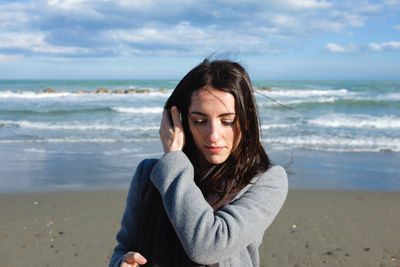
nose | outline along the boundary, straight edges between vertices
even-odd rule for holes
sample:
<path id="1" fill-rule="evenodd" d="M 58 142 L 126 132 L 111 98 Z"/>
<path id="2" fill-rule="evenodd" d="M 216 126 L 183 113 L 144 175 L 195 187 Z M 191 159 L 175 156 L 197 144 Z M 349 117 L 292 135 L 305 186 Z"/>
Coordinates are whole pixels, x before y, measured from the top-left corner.
<path id="1" fill-rule="evenodd" d="M 219 141 L 220 137 L 220 130 L 218 125 L 217 122 L 211 122 L 209 127 L 208 136 L 210 142 L 214 143 L 218 141 Z"/>

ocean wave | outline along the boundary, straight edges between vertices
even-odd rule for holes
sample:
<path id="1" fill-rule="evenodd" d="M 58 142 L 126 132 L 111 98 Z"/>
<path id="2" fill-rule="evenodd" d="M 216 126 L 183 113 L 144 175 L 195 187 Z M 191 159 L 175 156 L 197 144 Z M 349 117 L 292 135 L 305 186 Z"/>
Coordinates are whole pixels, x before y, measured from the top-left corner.
<path id="1" fill-rule="evenodd" d="M 336 97 L 323 97 L 325 98 L 311 99 L 302 99 L 288 100 L 274 99 L 275 101 L 268 99 L 259 99 L 255 102 L 257 102 L 257 106 L 261 108 L 272 108 L 274 107 L 279 108 L 283 108 L 278 104 L 282 104 L 282 105 L 295 107 L 300 106 L 308 106 L 310 107 L 314 105 L 319 105 L 329 103 L 329 104 L 333 104 L 339 99 Z"/>
<path id="2" fill-rule="evenodd" d="M 292 125 L 286 124 L 263 124 L 262 126 L 261 124 L 261 129 L 264 130 L 274 129 L 279 128 L 288 128 L 294 126 L 291 124 Z"/>
<path id="3" fill-rule="evenodd" d="M 16 92 L 8 91 L 0 91 L 0 98 L 7 99 L 7 98 L 16 99 L 46 99 L 70 98 L 80 98 L 78 99 L 87 98 L 113 98 L 111 99 L 120 98 L 125 98 L 129 97 L 134 98 L 139 98 L 158 97 L 167 98 L 170 93 L 169 91 L 163 92 L 153 92 L 153 91 L 146 93 L 123 94 L 103 93 L 74 93 L 70 92 L 48 93 L 40 93 L 33 91 Z"/>
<path id="4" fill-rule="evenodd" d="M 381 107 L 396 106 L 400 106 L 400 103 L 395 101 L 394 99 L 380 100 L 375 99 L 377 98 L 369 98 L 363 97 L 361 98 L 339 99 L 334 99 L 334 101 L 328 101 L 324 102 L 324 104 L 335 106 L 356 107 Z M 315 104 L 319 104 L 323 102 L 321 102 L 315 101 L 317 102 L 313 102 L 305 103 L 311 105 L 317 103 Z"/>
<path id="5" fill-rule="evenodd" d="M 0 128 L 13 127 L 34 129 L 45 130 L 78 130 L 85 131 L 89 130 L 104 131 L 151 131 L 158 130 L 160 126 L 123 126 L 111 125 L 93 124 L 91 125 L 75 123 L 77 124 L 70 123 L 72 124 L 58 124 L 41 122 L 19 121 L 5 121 L 0 120 Z"/>
<path id="6" fill-rule="evenodd" d="M 69 92 L 57 93 L 39 93 L 32 91 L 19 92 L 5 91 L 1 91 L 0 94 L 0 98 L 16 98 L 33 99 L 52 98 L 60 98 L 68 96 L 77 96 L 77 94 L 73 94 Z"/>
<path id="7" fill-rule="evenodd" d="M 400 102 L 392 99 L 381 100 L 364 98 L 352 98 L 346 99 L 335 97 L 321 97 L 323 98 L 309 99 L 281 100 L 278 100 L 279 103 L 292 108 L 301 108 L 326 107 L 339 107 L 337 106 L 359 108 L 366 107 L 400 107 Z M 270 100 L 258 100 L 257 103 L 260 108 L 271 108 L 275 107 L 280 109 L 282 107 L 275 102 Z"/>
<path id="8" fill-rule="evenodd" d="M 120 107 L 113 107 L 111 109 L 117 112 L 124 113 L 144 114 L 161 114 L 163 110 L 163 107 L 142 107 L 138 108 Z"/>
<path id="9" fill-rule="evenodd" d="M 28 142 L 35 143 L 72 143 L 70 144 L 77 143 L 104 143 L 135 142 L 152 142 L 161 140 L 158 138 L 149 138 L 151 137 L 143 138 L 82 138 L 70 137 L 66 137 L 64 138 L 47 138 L 15 139 L 6 139 L 0 140 L 0 143 L 30 143 Z"/>
<path id="10" fill-rule="evenodd" d="M 137 153 L 141 151 L 141 149 L 136 148 L 132 149 L 126 148 L 122 148 L 122 149 L 106 151 L 102 152 L 103 155 L 110 156 L 124 155 L 129 154 L 135 157 L 141 158 L 158 157 L 162 156 L 163 152 L 162 151 L 154 153 Z M 97 153 L 99 152 L 91 151 L 92 152 L 84 151 L 86 152 L 78 151 L 67 151 L 63 149 L 64 150 L 52 150 L 32 148 L 28 148 L 23 151 L 27 153 L 42 154 L 68 154 L 72 155 L 77 154 L 86 154 L 90 155 L 91 154 Z M 110 143 L 108 139 L 106 143 Z M 79 142 L 74 142 L 77 143 Z"/>
<path id="11" fill-rule="evenodd" d="M 389 94 L 381 95 L 377 96 L 377 100 L 382 101 L 382 100 L 385 101 L 385 100 L 388 101 L 400 101 L 400 93 L 387 93 Z"/>
<path id="12" fill-rule="evenodd" d="M 347 96 L 352 96 L 357 94 L 353 92 L 349 92 L 347 89 L 329 90 L 295 90 L 291 89 L 285 90 L 279 89 L 281 90 L 274 90 L 268 91 L 256 90 L 256 95 L 265 95 L 272 98 L 277 97 L 282 97 L 289 98 L 287 97 L 296 98 L 316 97 L 327 96 L 338 96 L 342 97 Z"/>
<path id="13" fill-rule="evenodd" d="M 400 118 L 391 116 L 385 116 L 379 117 L 364 115 L 354 115 L 336 114 L 334 115 L 324 116 L 314 119 L 308 121 L 309 124 L 314 125 L 321 127 L 344 128 L 364 128 L 387 129 L 395 129 L 400 128 Z"/>
<path id="14" fill-rule="evenodd" d="M 26 149 L 24 149 L 24 152 L 31 153 L 37 153 L 35 154 L 40 153 L 45 153 L 49 152 L 44 149 L 30 148 Z"/>
<path id="15" fill-rule="evenodd" d="M 92 152 L 84 151 L 86 152 L 78 151 L 80 152 L 76 151 L 62 149 L 61 151 L 59 150 L 38 149 L 36 149 L 38 148 L 28 148 L 23 150 L 25 151 L 23 152 L 29 153 L 33 153 L 38 154 L 42 153 L 51 154 L 66 154 L 70 155 L 79 154 L 84 154 L 89 155 L 99 153 L 94 151 Z M 8 141 L 8 143 L 12 143 L 12 142 L 16 143 L 21 141 L 18 140 L 2 140 L 4 141 Z M 0 141 L 1 144 L 2 142 L 2 141 Z M 3 142 L 3 143 L 7 143 L 5 142 Z"/>
<path id="16" fill-rule="evenodd" d="M 352 151 L 389 152 L 400 152 L 400 138 L 378 137 L 360 137 L 356 138 L 333 136 L 328 136 L 310 135 L 306 136 L 302 135 L 296 136 L 281 136 L 262 138 L 261 141 L 268 147 L 281 150 L 294 149 L 303 149 L 329 151 Z M 68 143 L 72 144 L 87 143 L 95 143 L 102 144 L 111 143 L 160 142 L 158 137 L 132 138 L 125 137 L 111 138 L 106 137 L 98 138 L 69 137 L 55 138 L 33 137 L 29 139 L 24 138 L 16 139 L 6 139 L 0 140 L 0 143 L 61 143 L 59 144 Z M 105 151 L 104 154 L 111 156 L 120 154 L 135 153 L 137 151 L 119 150 Z M 48 153 L 48 150 L 32 148 L 24 150 L 27 152 L 34 153 Z"/>
<path id="17" fill-rule="evenodd" d="M 123 148 L 118 150 L 107 151 L 101 152 L 105 155 L 112 156 L 124 154 L 135 154 L 135 155 L 141 150 L 136 148 L 134 149 Z"/>
<path id="18" fill-rule="evenodd" d="M 6 110 L 0 111 L 0 112 L 9 114 L 30 115 L 62 115 L 78 113 L 90 113 L 92 114 L 96 112 L 107 112 L 109 111 L 122 113 L 141 114 L 161 114 L 163 110 L 163 107 L 142 107 L 138 108 L 120 107 L 96 107 L 92 108 L 78 107 L 74 107 L 74 109 L 53 109 L 55 110 L 48 109 L 36 110 L 28 109 L 24 110 L 22 109 Z"/>
<path id="19" fill-rule="evenodd" d="M 370 151 L 374 152 L 385 151 L 389 151 L 400 152 L 400 138 L 378 137 L 370 137 L 350 138 L 334 136 L 328 136 L 308 135 L 310 136 L 298 135 L 300 136 L 275 137 L 263 138 L 262 140 L 265 144 L 274 146 L 276 145 L 282 148 L 302 148 L 316 150 L 343 151 Z"/>
<path id="20" fill-rule="evenodd" d="M 26 115 L 62 115 L 78 113 L 85 113 L 104 112 L 111 111 L 112 109 L 108 107 L 89 108 L 85 108 L 81 107 L 83 108 L 65 109 L 53 109 L 55 110 L 48 109 L 36 110 L 28 109 L 24 110 L 22 109 L 6 110 L 0 111 L 3 113 L 11 114 Z"/>

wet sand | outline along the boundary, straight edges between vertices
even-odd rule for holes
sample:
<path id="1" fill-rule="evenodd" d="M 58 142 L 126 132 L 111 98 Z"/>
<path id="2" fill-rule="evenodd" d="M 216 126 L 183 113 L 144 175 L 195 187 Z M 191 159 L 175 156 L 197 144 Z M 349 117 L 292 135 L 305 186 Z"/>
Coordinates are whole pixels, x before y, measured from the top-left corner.
<path id="1" fill-rule="evenodd" d="M 274 222 L 266 232 L 263 243 L 260 249 L 261 266 L 400 266 L 400 192 L 380 192 L 312 190 L 291 190 L 282 210 Z M 0 194 L 0 266 L 107 266 L 113 249 L 116 244 L 115 238 L 125 204 L 126 191 L 114 190 L 100 190 L 98 191 L 76 191 L 41 193 L 26 193 Z"/>

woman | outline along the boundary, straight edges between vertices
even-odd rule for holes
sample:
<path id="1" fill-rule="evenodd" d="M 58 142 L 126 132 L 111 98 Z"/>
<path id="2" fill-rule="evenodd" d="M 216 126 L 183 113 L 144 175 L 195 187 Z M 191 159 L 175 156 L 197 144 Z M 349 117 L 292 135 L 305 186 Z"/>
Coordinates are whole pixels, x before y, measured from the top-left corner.
<path id="1" fill-rule="evenodd" d="M 259 266 L 258 250 L 265 230 L 270 225 L 283 204 L 287 194 L 287 178 L 285 170 L 281 167 L 272 165 L 259 140 L 259 120 L 249 77 L 244 68 L 237 63 L 224 60 L 211 61 L 205 60 L 186 75 L 177 86 L 165 105 L 160 128 L 160 137 L 165 154 L 160 160 L 145 160 L 140 163 L 132 180 L 121 225 L 121 229 L 117 235 L 118 244 L 111 259 L 110 266 L 136 266 L 146 263 L 151 266 Z"/>

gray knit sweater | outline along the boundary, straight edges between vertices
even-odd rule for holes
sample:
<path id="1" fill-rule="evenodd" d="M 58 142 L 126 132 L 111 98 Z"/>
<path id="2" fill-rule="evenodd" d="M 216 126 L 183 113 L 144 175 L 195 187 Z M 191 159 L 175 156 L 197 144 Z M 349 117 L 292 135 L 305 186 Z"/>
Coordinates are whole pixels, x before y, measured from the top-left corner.
<path id="1" fill-rule="evenodd" d="M 145 160 L 140 163 L 133 177 L 127 198 L 126 207 L 121 224 L 121 228 L 116 237 L 118 242 L 110 262 L 110 266 L 116 267 L 120 265 L 125 253 L 129 251 L 136 251 L 135 236 L 139 203 L 148 176 L 151 170 L 150 178 L 160 193 L 168 216 L 175 230 L 182 245 L 190 259 L 195 262 L 206 265 L 219 262 L 219 266 L 259 266 L 259 254 L 258 249 L 260 245 L 265 231 L 272 222 L 286 199 L 288 187 L 286 171 L 281 166 L 273 166 L 266 172 L 252 179 L 252 183 L 240 191 L 232 202 L 215 212 L 204 198 L 202 193 L 195 183 L 193 166 L 185 154 L 179 150 L 165 154 L 160 160 Z"/>

